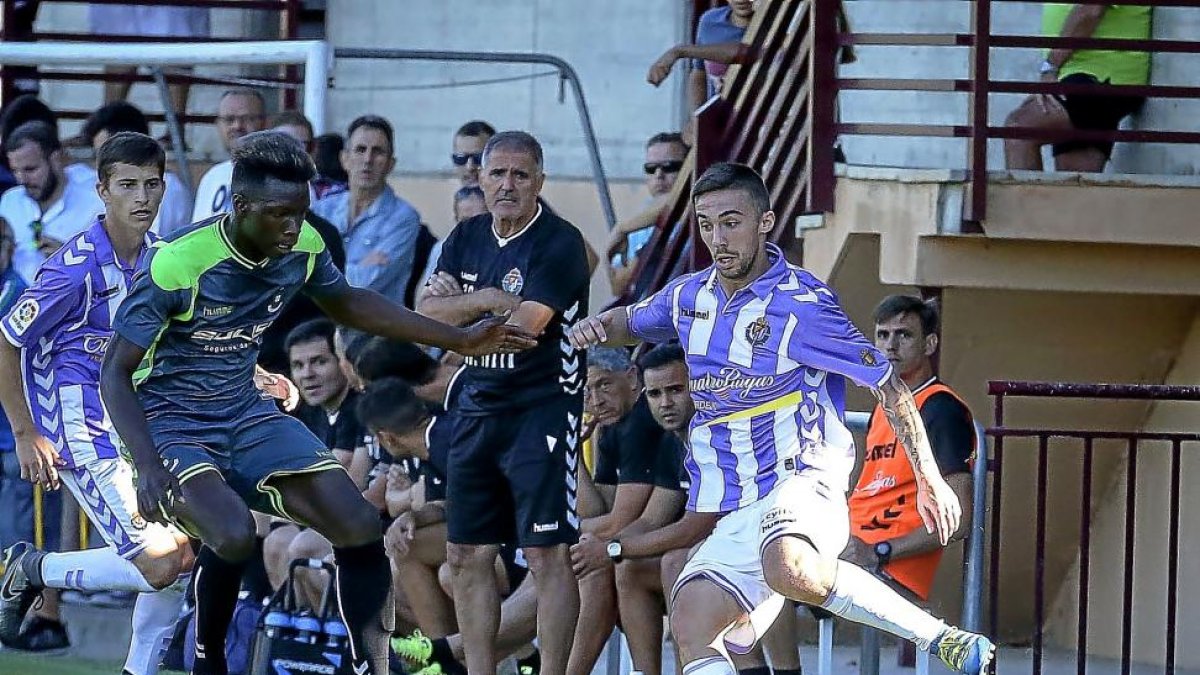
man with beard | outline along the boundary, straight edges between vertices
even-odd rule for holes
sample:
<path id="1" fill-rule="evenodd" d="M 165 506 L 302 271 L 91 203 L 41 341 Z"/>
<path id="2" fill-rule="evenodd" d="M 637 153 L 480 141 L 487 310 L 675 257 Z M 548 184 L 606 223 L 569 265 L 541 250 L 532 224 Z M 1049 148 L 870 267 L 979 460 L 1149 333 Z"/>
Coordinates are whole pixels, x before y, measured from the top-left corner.
<path id="1" fill-rule="evenodd" d="M 67 180 L 64 171 L 64 157 L 56 130 L 47 123 L 34 121 L 23 124 L 4 139 L 4 149 L 9 165 L 18 185 L 6 191 L 0 199 L 0 216 L 12 226 L 16 244 L 12 265 L 27 282 L 32 282 L 38 266 L 67 240 L 87 228 L 96 216 L 105 210 L 93 186 Z"/>

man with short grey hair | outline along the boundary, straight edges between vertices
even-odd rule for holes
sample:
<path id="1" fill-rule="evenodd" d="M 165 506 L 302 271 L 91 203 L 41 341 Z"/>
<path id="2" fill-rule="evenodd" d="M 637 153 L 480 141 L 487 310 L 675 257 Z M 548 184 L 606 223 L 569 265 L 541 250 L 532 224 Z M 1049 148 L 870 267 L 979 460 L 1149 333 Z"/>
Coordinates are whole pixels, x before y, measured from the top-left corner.
<path id="1" fill-rule="evenodd" d="M 578 615 L 578 587 L 571 569 L 568 547 L 577 541 L 579 522 L 575 507 L 577 453 L 581 424 L 586 355 L 565 342 L 568 331 L 587 311 L 590 275 L 584 240 L 578 229 L 539 204 L 538 197 L 544 181 L 542 148 L 536 139 L 526 132 L 508 131 L 494 135 L 483 149 L 480 182 L 489 212 L 461 222 L 445 240 L 436 271 L 417 307 L 422 313 L 459 326 L 492 315 L 508 315 L 509 321 L 539 336 L 537 347 L 521 354 L 467 358 L 453 405 L 457 412 L 448 469 L 448 557 L 469 672 L 495 673 L 499 604 L 493 569 L 499 545 L 515 539 L 524 551 L 537 588 L 539 642 L 543 675 L 564 674 Z"/>

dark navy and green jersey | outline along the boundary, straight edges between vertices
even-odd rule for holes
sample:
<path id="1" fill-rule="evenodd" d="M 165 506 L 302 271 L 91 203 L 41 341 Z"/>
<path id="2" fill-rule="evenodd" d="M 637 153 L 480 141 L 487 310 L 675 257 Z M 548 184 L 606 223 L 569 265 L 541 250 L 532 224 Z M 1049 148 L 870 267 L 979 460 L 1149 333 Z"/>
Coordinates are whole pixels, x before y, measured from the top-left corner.
<path id="1" fill-rule="evenodd" d="M 263 334 L 299 290 L 316 297 L 342 287 L 345 283 L 317 231 L 305 222 L 295 248 L 288 254 L 255 262 L 236 251 L 224 229 L 226 214 L 200 222 L 166 241 L 158 243 L 118 313 L 114 327 L 120 336 L 148 351 L 133 381 L 147 414 L 162 410 L 193 412 L 228 411 L 260 396 L 252 379 Z"/>

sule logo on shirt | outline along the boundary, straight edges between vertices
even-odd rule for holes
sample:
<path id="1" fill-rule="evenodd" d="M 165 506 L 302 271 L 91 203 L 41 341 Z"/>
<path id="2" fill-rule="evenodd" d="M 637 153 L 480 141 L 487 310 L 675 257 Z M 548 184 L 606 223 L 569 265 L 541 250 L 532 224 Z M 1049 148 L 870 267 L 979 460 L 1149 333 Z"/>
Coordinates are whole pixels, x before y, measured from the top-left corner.
<path id="1" fill-rule="evenodd" d="M 10 315 L 10 323 L 16 336 L 22 335 L 26 332 L 38 315 L 40 311 L 40 307 L 36 299 L 28 298 L 19 303 L 12 311 Z"/>

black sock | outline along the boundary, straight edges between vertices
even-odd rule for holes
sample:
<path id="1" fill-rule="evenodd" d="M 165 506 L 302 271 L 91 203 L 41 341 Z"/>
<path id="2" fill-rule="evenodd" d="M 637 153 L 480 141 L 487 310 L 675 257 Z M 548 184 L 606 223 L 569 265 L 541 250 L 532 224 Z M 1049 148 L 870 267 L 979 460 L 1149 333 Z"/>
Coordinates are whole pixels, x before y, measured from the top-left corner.
<path id="1" fill-rule="evenodd" d="M 773 671 L 774 675 L 802 675 L 802 670 L 798 668 L 799 669 L 774 669 Z"/>
<path id="2" fill-rule="evenodd" d="M 197 556 L 193 571 L 196 601 L 196 645 L 195 664 L 192 672 L 196 675 L 225 675 L 227 671 L 225 652 L 226 635 L 236 604 L 242 576 L 248 561 L 233 563 L 220 558 L 209 546 L 203 546 Z"/>
<path id="3" fill-rule="evenodd" d="M 531 654 L 523 658 L 517 660 L 517 671 L 518 675 L 526 672 L 535 673 L 540 673 L 540 651 L 535 649 Z M 526 668 L 530 669 L 528 671 L 524 670 Z"/>
<path id="4" fill-rule="evenodd" d="M 757 667 L 741 669 L 737 671 L 739 675 L 771 675 L 771 671 L 769 667 L 765 666 Z"/>
<path id="5" fill-rule="evenodd" d="M 363 663 L 369 663 L 373 675 L 387 675 L 388 669 L 389 639 L 394 628 L 394 602 L 390 564 L 384 549 L 383 540 L 379 539 L 368 544 L 344 548 L 334 547 L 334 556 L 337 569 L 337 591 L 340 611 L 349 634 L 354 669 Z"/>
<path id="6" fill-rule="evenodd" d="M 256 537 L 255 551 L 243 576 L 242 584 L 243 590 L 248 591 L 253 598 L 260 602 L 273 593 L 268 579 L 263 556 L 264 537 Z"/>
<path id="7" fill-rule="evenodd" d="M 446 638 L 437 638 L 431 640 L 432 653 L 431 654 L 431 660 L 442 666 L 443 671 L 449 675 L 466 675 L 466 670 L 462 663 L 455 658 Z"/>

